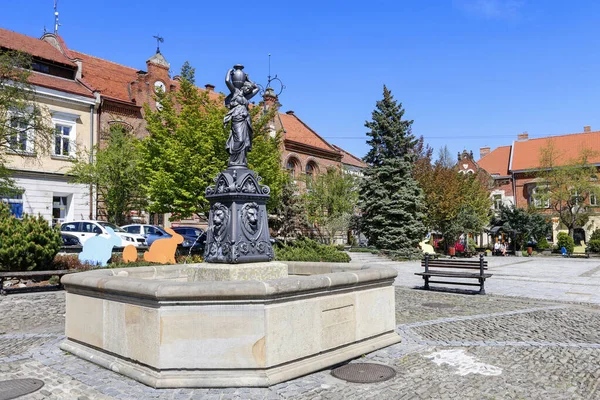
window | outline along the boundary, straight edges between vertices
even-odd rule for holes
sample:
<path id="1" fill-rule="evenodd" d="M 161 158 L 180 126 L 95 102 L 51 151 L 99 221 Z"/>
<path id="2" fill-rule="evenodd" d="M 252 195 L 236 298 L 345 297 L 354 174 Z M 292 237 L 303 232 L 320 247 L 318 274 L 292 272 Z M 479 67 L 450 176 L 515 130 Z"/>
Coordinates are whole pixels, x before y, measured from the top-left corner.
<path id="1" fill-rule="evenodd" d="M 307 176 L 312 177 L 316 170 L 315 164 L 313 162 L 309 162 L 306 166 L 306 175 L 309 175 Z"/>
<path id="2" fill-rule="evenodd" d="M 502 201 L 502 195 L 500 194 L 496 194 L 494 195 L 493 196 L 493 203 L 495 211 L 500 209 L 503 202 Z"/>
<path id="3" fill-rule="evenodd" d="M 124 228 L 128 233 L 137 234 L 141 233 L 140 232 L 140 226 L 136 225 L 132 226 L 129 226 Z"/>
<path id="4" fill-rule="evenodd" d="M 597 206 L 597 198 L 595 193 L 590 193 L 590 198 L 589 196 L 590 201 L 590 205 L 595 206 Z"/>
<path id="5" fill-rule="evenodd" d="M 295 178 L 295 167 L 296 167 L 295 163 L 293 159 L 289 159 L 291 160 L 288 160 L 286 167 L 288 171 L 291 178 Z"/>
<path id="6" fill-rule="evenodd" d="M 0 201 L 8 205 L 9 209 L 10 207 L 11 214 L 17 218 L 22 218 L 23 210 L 23 203 L 22 194 L 11 194 L 13 195 L 0 196 Z"/>
<path id="7" fill-rule="evenodd" d="M 531 190 L 530 199 L 530 205 L 531 205 L 537 208 L 550 208 L 550 201 L 548 198 L 544 198 L 544 194 L 547 194 L 547 188 L 538 186 Z"/>
<path id="8" fill-rule="evenodd" d="M 70 157 L 75 155 L 76 147 L 76 121 L 81 117 L 77 114 L 73 114 L 65 112 L 51 111 L 54 128 L 54 138 L 53 155 L 59 157 Z"/>
<path id="9" fill-rule="evenodd" d="M 57 124 L 55 127 L 55 141 L 54 154 L 62 156 L 69 156 L 71 152 L 71 140 L 70 136 L 71 132 L 71 127 Z"/>
<path id="10" fill-rule="evenodd" d="M 17 113 L 9 114 L 10 122 L 10 126 L 7 137 L 8 141 L 8 145 L 10 149 L 16 152 L 33 152 L 33 131 L 26 117 Z"/>
<path id="11" fill-rule="evenodd" d="M 80 232 L 81 230 L 81 223 L 79 222 L 68 222 L 70 223 L 65 223 L 61 225 L 61 231 L 70 232 Z"/>
<path id="12" fill-rule="evenodd" d="M 50 69 L 49 65 L 36 61 L 31 64 L 32 70 L 48 74 L 50 73 Z"/>

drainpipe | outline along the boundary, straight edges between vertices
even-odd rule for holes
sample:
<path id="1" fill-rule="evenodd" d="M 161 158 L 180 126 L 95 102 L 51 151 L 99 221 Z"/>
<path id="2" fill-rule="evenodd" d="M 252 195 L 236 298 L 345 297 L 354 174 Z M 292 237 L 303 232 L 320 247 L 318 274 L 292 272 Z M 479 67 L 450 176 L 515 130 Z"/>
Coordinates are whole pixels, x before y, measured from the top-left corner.
<path id="1" fill-rule="evenodd" d="M 94 111 L 95 107 L 92 103 L 90 106 L 90 154 L 89 161 L 92 165 L 94 158 L 93 150 L 94 140 Z M 94 205 L 93 186 L 94 185 L 90 184 L 89 191 L 89 219 L 92 220 L 94 219 L 93 211 Z"/>
<path id="2" fill-rule="evenodd" d="M 511 171 L 512 177 L 513 194 L 514 200 L 514 207 L 517 208 L 517 197 L 516 186 L 515 173 Z"/>

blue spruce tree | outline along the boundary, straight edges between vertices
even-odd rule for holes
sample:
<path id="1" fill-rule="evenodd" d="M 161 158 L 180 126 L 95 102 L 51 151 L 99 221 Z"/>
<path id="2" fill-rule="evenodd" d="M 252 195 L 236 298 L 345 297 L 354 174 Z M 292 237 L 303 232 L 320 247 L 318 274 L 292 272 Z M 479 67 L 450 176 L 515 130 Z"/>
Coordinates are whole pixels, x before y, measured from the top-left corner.
<path id="1" fill-rule="evenodd" d="M 419 142 L 411 133 L 412 120 L 403 120 L 404 110 L 400 104 L 395 101 L 390 91 L 384 85 L 383 92 L 383 99 L 376 103 L 376 108 L 372 114 L 372 120 L 364 124 L 371 131 L 366 134 L 371 138 L 367 143 L 372 147 L 363 160 L 369 165 L 364 172 L 364 178 L 361 183 L 360 204 L 363 215 L 364 232 L 372 246 L 391 251 L 393 255 L 406 258 L 417 257 L 421 254 L 417 244 L 425 237 L 426 229 L 424 223 L 424 204 L 422 191 L 413 177 L 412 170 L 417 157 L 415 146 Z"/>

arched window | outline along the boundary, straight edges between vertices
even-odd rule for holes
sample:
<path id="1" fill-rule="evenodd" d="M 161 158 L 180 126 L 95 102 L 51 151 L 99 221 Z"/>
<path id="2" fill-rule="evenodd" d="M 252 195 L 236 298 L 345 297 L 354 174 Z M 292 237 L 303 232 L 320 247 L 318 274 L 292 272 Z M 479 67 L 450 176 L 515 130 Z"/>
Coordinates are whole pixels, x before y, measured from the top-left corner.
<path id="1" fill-rule="evenodd" d="M 306 164 L 306 169 L 305 171 L 307 176 L 312 177 L 317 171 L 317 167 L 314 162 L 310 162 Z"/>
<path id="2" fill-rule="evenodd" d="M 287 162 L 286 167 L 291 178 L 294 179 L 296 175 L 296 170 L 299 163 L 298 162 L 294 157 L 290 157 Z"/>

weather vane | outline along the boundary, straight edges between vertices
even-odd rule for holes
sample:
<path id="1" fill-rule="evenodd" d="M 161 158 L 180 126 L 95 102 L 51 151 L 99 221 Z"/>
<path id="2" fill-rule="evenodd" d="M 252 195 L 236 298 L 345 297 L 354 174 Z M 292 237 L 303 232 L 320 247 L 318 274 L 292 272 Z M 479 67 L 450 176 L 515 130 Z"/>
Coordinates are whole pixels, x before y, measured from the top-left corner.
<path id="1" fill-rule="evenodd" d="M 280 90 L 276 93 L 276 96 L 278 96 L 282 93 L 285 88 L 285 86 L 281 80 L 277 75 L 276 75 L 272 77 L 271 74 L 271 56 L 270 52 L 268 55 L 269 59 L 268 75 L 268 79 L 266 87 L 264 89 L 260 84 L 261 94 L 265 94 L 266 90 L 270 88 L 274 91 L 273 87 L 271 85 L 272 82 L 277 81 L 280 86 Z"/>
<path id="2" fill-rule="evenodd" d="M 158 34 L 152 37 L 157 40 L 157 48 L 156 52 L 157 54 L 160 53 L 160 43 L 163 43 L 165 39 Z"/>

